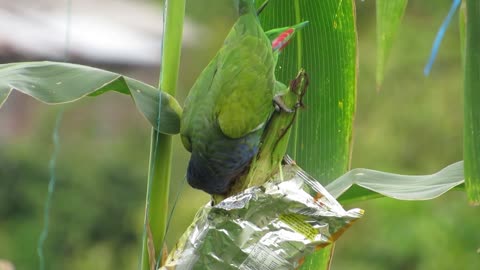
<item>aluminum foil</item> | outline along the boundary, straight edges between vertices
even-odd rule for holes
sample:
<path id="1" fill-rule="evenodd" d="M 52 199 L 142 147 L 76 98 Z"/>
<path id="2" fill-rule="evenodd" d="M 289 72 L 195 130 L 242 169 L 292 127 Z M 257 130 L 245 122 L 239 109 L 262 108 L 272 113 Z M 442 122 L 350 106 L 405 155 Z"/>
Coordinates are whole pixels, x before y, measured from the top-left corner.
<path id="1" fill-rule="evenodd" d="M 189 269 L 200 270 L 222 270 L 231 269 L 254 270 L 260 269 L 269 270 L 284 270 L 297 268 L 305 256 L 322 247 L 329 245 L 334 241 L 356 220 L 362 216 L 364 210 L 356 209 L 345 211 L 341 206 L 316 180 L 309 176 L 296 165 L 285 165 L 282 171 L 270 181 L 262 186 L 250 188 L 240 194 L 228 198 L 215 206 L 207 205 L 198 212 L 193 223 L 181 238 L 175 249 L 169 256 L 161 270 L 185 270 Z"/>

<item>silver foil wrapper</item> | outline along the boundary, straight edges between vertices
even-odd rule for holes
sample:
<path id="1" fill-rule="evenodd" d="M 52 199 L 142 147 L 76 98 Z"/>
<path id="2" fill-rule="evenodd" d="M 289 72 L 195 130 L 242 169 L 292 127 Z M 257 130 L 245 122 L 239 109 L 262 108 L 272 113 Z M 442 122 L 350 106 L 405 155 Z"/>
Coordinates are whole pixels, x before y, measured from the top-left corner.
<path id="1" fill-rule="evenodd" d="M 222 270 L 231 269 L 254 270 L 260 269 L 271 270 L 294 269 L 298 267 L 305 256 L 316 250 L 332 243 L 348 228 L 350 224 L 362 216 L 364 210 L 354 209 L 347 211 L 315 180 L 295 165 L 286 165 L 281 172 L 270 181 L 262 186 L 250 188 L 239 194 L 228 198 L 214 206 L 207 205 L 198 212 L 192 224 L 181 238 L 174 250 L 170 254 L 165 264 L 160 270 L 185 270 L 189 269 Z"/>

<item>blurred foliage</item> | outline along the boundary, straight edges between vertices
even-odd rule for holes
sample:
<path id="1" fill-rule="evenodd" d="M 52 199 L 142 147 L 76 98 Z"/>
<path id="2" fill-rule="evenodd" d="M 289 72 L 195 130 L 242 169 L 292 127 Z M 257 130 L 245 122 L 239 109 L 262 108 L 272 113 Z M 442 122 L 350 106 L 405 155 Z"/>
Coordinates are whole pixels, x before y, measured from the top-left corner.
<path id="1" fill-rule="evenodd" d="M 144 206 L 149 137 L 149 127 L 128 97 L 107 94 L 97 99 L 88 99 L 67 109 L 60 132 L 61 152 L 59 157 L 57 190 L 54 194 L 50 232 L 46 243 L 47 269 L 135 269 L 138 261 Z M 462 158 L 462 120 L 463 116 L 459 40 L 456 24 L 450 27 L 430 77 L 424 78 L 422 72 L 437 30 L 450 5 L 450 0 L 425 1 L 410 0 L 404 19 L 392 48 L 381 93 L 375 91 L 375 30 L 374 1 L 357 1 L 360 67 L 352 167 L 363 167 L 400 173 L 430 173 Z M 346 207 L 362 207 L 367 214 L 338 241 L 332 269 L 400 269 L 478 269 L 480 258 L 479 209 L 467 206 L 465 193 L 454 192 L 438 199 L 427 202 L 400 202 L 388 199 L 380 199 Z M 43 210 L 48 182 L 48 162 L 52 149 L 51 134 L 57 109 L 41 105 L 16 93 L 0 111 L 0 258 L 12 261 L 18 269 L 37 269 L 36 246 L 43 220 Z M 208 0 L 219 4 L 206 9 L 204 1 L 188 0 L 187 15 L 210 31 L 195 50 L 183 51 L 179 86 L 181 102 L 197 76 L 220 46 L 233 21 L 233 10 L 222 0 Z M 188 225 L 199 206 L 207 202 L 208 197 L 185 184 L 184 178 L 188 155 L 176 137 L 174 147 L 174 161 L 171 201 L 175 201 L 177 193 L 182 189 L 169 231 L 168 242 L 171 246 Z M 158 72 L 154 70 L 114 70 L 155 84 Z M 18 102 L 26 102 L 29 109 L 19 110 Z"/>

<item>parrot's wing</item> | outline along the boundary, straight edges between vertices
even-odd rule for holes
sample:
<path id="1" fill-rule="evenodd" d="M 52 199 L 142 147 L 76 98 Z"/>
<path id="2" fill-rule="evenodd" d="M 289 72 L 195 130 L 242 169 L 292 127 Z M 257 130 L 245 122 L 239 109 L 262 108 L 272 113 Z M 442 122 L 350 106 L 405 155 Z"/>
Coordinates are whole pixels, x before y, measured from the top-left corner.
<path id="1" fill-rule="evenodd" d="M 180 131 L 182 142 L 187 150 L 191 152 L 192 148 L 190 137 L 196 130 L 200 130 L 204 131 L 206 126 L 205 121 L 209 121 L 212 110 L 215 100 L 212 96 L 211 90 L 212 83 L 217 72 L 218 54 L 211 61 L 208 66 L 204 69 L 190 91 L 185 103 L 181 120 Z"/>
<path id="2" fill-rule="evenodd" d="M 259 36 L 253 35 L 243 35 L 234 42 L 228 40 L 229 46 L 224 48 L 214 81 L 215 87 L 219 87 L 221 91 L 215 110 L 220 128 L 225 135 L 231 138 L 237 138 L 242 137 L 251 132 L 262 127 L 266 122 L 273 109 L 272 102 L 275 82 L 274 75 L 274 60 L 271 45 L 266 37 L 263 33 Z"/>

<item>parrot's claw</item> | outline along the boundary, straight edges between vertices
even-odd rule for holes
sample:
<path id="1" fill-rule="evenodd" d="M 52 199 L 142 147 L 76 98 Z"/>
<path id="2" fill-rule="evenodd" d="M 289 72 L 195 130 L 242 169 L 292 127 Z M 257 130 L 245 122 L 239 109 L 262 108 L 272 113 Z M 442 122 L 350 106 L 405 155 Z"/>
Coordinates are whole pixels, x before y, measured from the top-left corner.
<path id="1" fill-rule="evenodd" d="M 299 108 L 304 108 L 305 106 L 303 102 L 303 98 L 306 92 L 309 82 L 308 76 L 306 72 L 302 68 L 296 78 L 291 81 L 288 89 L 294 93 L 298 96 L 297 101 L 292 109 L 287 106 L 282 98 L 283 95 L 276 95 L 273 99 L 274 107 L 277 112 L 283 111 L 284 112 L 291 113 L 295 112 Z"/>
<path id="2" fill-rule="evenodd" d="M 283 111 L 288 113 L 292 113 L 296 111 L 293 109 L 288 108 L 288 107 L 284 102 L 281 96 L 279 95 L 278 95 L 273 98 L 274 107 L 277 112 Z"/>
<path id="3" fill-rule="evenodd" d="M 303 102 L 301 101 L 300 101 L 296 103 L 295 106 L 296 109 L 300 108 L 304 108 L 305 106 Z"/>

